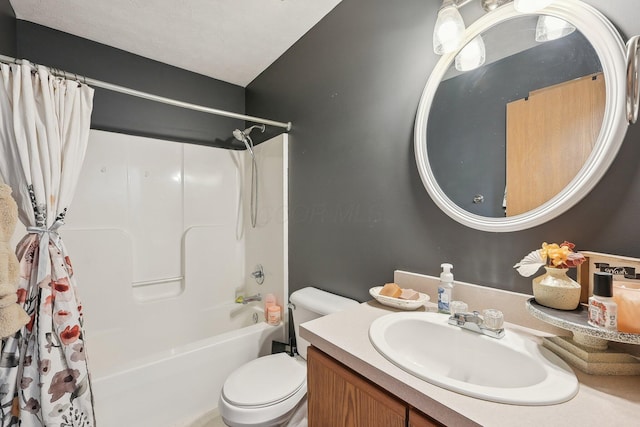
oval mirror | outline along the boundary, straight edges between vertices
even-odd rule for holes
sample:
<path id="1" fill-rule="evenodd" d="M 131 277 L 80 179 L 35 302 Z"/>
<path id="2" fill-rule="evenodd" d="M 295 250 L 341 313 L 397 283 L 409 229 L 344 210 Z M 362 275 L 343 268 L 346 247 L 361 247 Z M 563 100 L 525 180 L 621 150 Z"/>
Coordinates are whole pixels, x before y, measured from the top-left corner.
<path id="1" fill-rule="evenodd" d="M 504 232 L 526 229 L 548 221 L 572 207 L 592 189 L 604 174 L 616 155 L 626 132 L 625 46 L 616 29 L 599 11 L 579 1 L 557 0 L 540 14 L 524 14 L 516 11 L 511 2 L 481 17 L 467 29 L 462 49 L 441 57 L 426 84 L 417 112 L 415 127 L 415 151 L 417 164 L 423 183 L 436 204 L 453 219 L 472 228 L 488 231 Z M 465 54 L 476 48 L 480 36 L 484 45 L 484 60 L 465 59 Z"/>

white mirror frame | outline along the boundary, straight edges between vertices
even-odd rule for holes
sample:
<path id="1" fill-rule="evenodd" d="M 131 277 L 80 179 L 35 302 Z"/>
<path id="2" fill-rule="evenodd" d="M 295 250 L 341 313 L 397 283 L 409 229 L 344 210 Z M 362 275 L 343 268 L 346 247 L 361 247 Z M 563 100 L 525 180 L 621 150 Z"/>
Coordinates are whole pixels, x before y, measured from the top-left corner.
<path id="1" fill-rule="evenodd" d="M 624 138 L 628 125 L 626 107 L 626 70 L 627 66 L 625 45 L 619 33 L 606 17 L 594 8 L 578 0 L 556 0 L 553 4 L 536 13 L 559 17 L 573 24 L 592 45 L 602 65 L 606 89 L 606 104 L 601 131 L 590 156 L 575 178 L 557 195 L 537 208 L 519 215 L 497 218 L 479 216 L 462 209 L 449 198 L 437 183 L 428 159 L 426 133 L 428 117 L 435 94 L 442 79 L 459 50 L 442 56 L 428 79 L 417 110 L 414 132 L 414 147 L 418 169 L 423 183 L 434 202 L 450 217 L 460 223 L 475 229 L 494 232 L 508 232 L 526 229 L 542 224 L 564 213 L 588 194 L 604 175 L 616 156 Z M 512 2 L 484 15 L 467 28 L 462 47 L 484 31 L 504 21 L 526 15 L 515 10 Z"/>

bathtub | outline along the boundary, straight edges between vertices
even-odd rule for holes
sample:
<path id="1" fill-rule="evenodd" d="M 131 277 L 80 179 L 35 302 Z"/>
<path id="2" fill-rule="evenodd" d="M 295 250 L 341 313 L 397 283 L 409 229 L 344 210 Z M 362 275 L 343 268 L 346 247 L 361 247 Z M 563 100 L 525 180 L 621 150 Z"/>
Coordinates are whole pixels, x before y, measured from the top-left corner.
<path id="1" fill-rule="evenodd" d="M 264 314 L 261 307 L 248 305 L 226 304 L 197 315 L 199 323 L 209 323 L 212 336 L 173 346 L 146 356 L 109 365 L 104 359 L 109 353 L 97 352 L 94 357 L 100 359 L 96 369 L 91 366 L 92 354 L 88 353 L 91 370 L 97 423 L 100 427 L 186 427 L 204 414 L 215 411 L 222 386 L 226 378 L 234 369 L 251 360 L 270 353 L 272 340 L 282 341 L 284 337 L 284 326 L 271 326 L 264 322 Z M 109 336 L 95 338 L 103 345 L 109 341 Z M 144 346 L 144 339 L 139 339 L 138 346 Z M 132 355 L 138 349 L 132 349 Z"/>

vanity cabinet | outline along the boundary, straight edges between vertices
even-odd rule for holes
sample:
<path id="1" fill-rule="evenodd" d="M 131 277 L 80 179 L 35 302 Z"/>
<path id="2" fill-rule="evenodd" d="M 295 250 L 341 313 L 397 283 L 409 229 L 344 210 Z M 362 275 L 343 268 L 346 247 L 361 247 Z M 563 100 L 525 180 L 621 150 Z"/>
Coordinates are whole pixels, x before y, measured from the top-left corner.
<path id="1" fill-rule="evenodd" d="M 314 347 L 309 347 L 307 356 L 308 384 L 308 427 L 428 427 L 441 426 L 437 422 L 411 408 L 408 404 L 397 398 Z"/>
<path id="2" fill-rule="evenodd" d="M 408 427 L 437 427 L 443 424 L 438 423 L 429 417 L 416 410 L 412 408 L 409 408 L 408 419 Z"/>

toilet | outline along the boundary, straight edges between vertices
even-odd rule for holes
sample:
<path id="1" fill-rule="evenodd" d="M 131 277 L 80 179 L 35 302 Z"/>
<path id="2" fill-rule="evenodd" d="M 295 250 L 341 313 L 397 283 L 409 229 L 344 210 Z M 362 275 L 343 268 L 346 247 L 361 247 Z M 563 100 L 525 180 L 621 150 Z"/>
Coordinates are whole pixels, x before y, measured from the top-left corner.
<path id="1" fill-rule="evenodd" d="M 285 424 L 304 401 L 307 390 L 306 375 L 306 358 L 309 342 L 299 337 L 299 324 L 358 305 L 357 301 L 346 298 L 311 287 L 307 287 L 292 293 L 290 298 L 295 334 L 299 356 L 292 357 L 285 353 L 278 353 L 258 358 L 240 367 L 230 374 L 223 386 L 218 405 L 223 421 L 230 427 L 264 427 L 279 426 Z"/>

